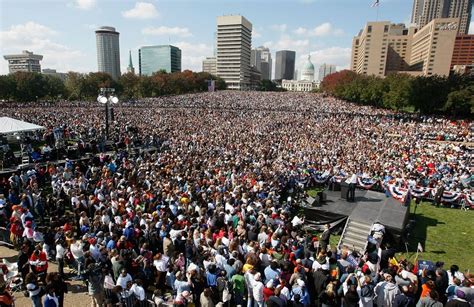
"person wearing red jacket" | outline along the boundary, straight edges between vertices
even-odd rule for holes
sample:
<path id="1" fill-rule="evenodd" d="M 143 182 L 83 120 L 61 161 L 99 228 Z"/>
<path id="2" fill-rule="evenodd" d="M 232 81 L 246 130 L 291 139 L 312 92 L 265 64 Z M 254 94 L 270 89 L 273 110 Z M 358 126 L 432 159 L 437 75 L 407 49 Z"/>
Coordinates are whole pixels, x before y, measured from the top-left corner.
<path id="1" fill-rule="evenodd" d="M 47 274 L 48 265 L 47 256 L 45 252 L 43 252 L 40 245 L 37 245 L 29 260 L 32 271 L 44 282 Z"/>

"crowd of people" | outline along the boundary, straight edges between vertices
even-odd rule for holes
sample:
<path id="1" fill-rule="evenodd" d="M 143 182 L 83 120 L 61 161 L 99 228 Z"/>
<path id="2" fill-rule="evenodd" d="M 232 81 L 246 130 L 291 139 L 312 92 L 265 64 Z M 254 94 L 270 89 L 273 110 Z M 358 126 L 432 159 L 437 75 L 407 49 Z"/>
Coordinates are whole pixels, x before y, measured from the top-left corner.
<path id="1" fill-rule="evenodd" d="M 115 150 L 107 155 L 102 108 L 94 103 L 64 103 L 48 106 L 7 105 L 1 108 L 5 115 L 45 126 L 46 130 L 35 133 L 31 138 L 53 148 L 63 141 L 76 144 L 82 156 L 89 152 L 101 154 L 59 164 L 37 164 L 34 169 L 13 174 L 0 180 L 0 227 L 4 227 L 3 239 L 21 250 L 18 265 L 33 306 L 61 306 L 65 291 L 64 280 L 70 277 L 86 281 L 92 306 L 146 306 L 152 302 L 157 305 L 169 303 L 179 306 L 245 305 L 250 306 L 415 306 L 468 306 L 473 299 L 474 277 L 453 265 L 446 271 L 441 262 L 429 270 L 419 270 L 410 263 L 389 261 L 395 251 L 384 248 L 384 252 L 361 255 L 347 249 L 337 250 L 292 220 L 295 213 L 293 198 L 304 191 L 298 184 L 317 172 L 341 177 L 358 176 L 398 182 L 401 186 L 410 180 L 427 187 L 444 186 L 448 189 L 472 194 L 469 144 L 473 141 L 472 122 L 399 114 L 391 111 L 358 106 L 332 98 L 311 94 L 240 92 L 218 92 L 148 99 L 132 105 L 125 104 L 115 107 L 109 137 Z M 48 261 L 57 261 L 58 272 L 48 272 Z M 74 269 L 73 277 L 65 273 L 68 266 Z"/>

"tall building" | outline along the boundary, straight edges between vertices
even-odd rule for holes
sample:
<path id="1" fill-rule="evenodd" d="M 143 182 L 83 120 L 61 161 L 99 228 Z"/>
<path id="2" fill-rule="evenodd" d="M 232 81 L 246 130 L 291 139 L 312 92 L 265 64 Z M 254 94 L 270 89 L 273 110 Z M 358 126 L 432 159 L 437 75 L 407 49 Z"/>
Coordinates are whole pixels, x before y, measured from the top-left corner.
<path id="1" fill-rule="evenodd" d="M 259 71 L 261 71 L 261 50 L 257 49 L 252 49 L 251 52 L 251 66 L 256 68 Z"/>
<path id="2" fill-rule="evenodd" d="M 336 66 L 334 65 L 324 63 L 319 67 L 318 80 L 321 81 L 328 75 L 329 75 L 336 72 Z"/>
<path id="3" fill-rule="evenodd" d="M 129 64 L 127 68 L 127 72 L 130 73 L 135 74 L 135 70 L 133 66 L 132 59 L 131 50 L 129 50 Z"/>
<path id="4" fill-rule="evenodd" d="M 98 64 L 98 71 L 107 73 L 111 75 L 113 79 L 117 80 L 121 76 L 120 63 L 120 53 L 119 38 L 119 34 L 114 27 L 103 26 L 95 31 L 96 35 L 97 58 Z"/>
<path id="5" fill-rule="evenodd" d="M 351 58 L 351 70 L 361 74 L 384 76 L 393 72 L 404 72 L 416 75 L 436 75 L 445 76 L 449 74 L 450 66 L 459 23 L 459 18 L 443 18 L 433 20 L 421 29 L 413 27 L 407 28 L 402 24 L 392 24 L 388 21 L 370 22 L 359 33 L 353 40 Z"/>
<path id="6" fill-rule="evenodd" d="M 202 61 L 202 71 L 205 72 L 209 73 L 215 76 L 217 75 L 217 60 L 215 56 L 211 57 L 208 57 Z"/>
<path id="7" fill-rule="evenodd" d="M 456 37 L 451 64 L 451 70 L 455 70 L 455 67 L 461 68 L 462 67 L 469 68 L 467 69 L 472 70 L 474 66 L 474 34 L 469 35 L 460 35 Z"/>
<path id="8" fill-rule="evenodd" d="M 168 73 L 181 72 L 181 50 L 177 47 L 170 45 L 157 45 L 155 46 L 144 46 L 139 49 L 139 75 L 151 76 L 152 74 L 161 70 L 164 70 Z"/>
<path id="9" fill-rule="evenodd" d="M 34 53 L 26 50 L 23 50 L 21 54 L 5 55 L 4 59 L 8 61 L 9 71 L 10 73 L 14 73 L 19 71 L 30 72 L 36 72 L 41 73 L 41 66 L 40 62 L 43 58 L 43 56 Z"/>
<path id="10" fill-rule="evenodd" d="M 472 4 L 472 0 L 414 0 L 413 4 L 412 17 L 411 22 L 416 24 L 419 28 L 423 27 L 434 19 L 445 18 L 460 18 L 460 24 L 458 30 L 458 34 L 468 34 L 469 26 L 471 18 Z"/>
<path id="11" fill-rule="evenodd" d="M 232 15 L 228 16 L 221 16 L 217 17 L 217 75 L 226 81 L 228 89 L 246 89 L 250 88 L 251 69 L 251 41 L 252 25 L 245 17 L 238 15 Z"/>
<path id="12" fill-rule="evenodd" d="M 271 80 L 272 78 L 272 57 L 269 48 L 263 47 L 265 46 L 261 46 L 256 49 L 259 49 L 261 53 L 261 68 L 262 80 Z"/>
<path id="13" fill-rule="evenodd" d="M 295 66 L 295 61 L 296 55 L 295 51 L 285 50 L 280 51 L 276 51 L 275 78 L 277 80 L 293 80 L 294 76 Z"/>

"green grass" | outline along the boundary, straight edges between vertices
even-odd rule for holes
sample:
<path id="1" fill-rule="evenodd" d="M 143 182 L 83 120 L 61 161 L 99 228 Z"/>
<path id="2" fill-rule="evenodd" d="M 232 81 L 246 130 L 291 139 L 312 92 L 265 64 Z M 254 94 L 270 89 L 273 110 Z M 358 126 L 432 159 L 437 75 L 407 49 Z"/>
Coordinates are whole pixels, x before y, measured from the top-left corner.
<path id="1" fill-rule="evenodd" d="M 438 208 L 427 202 L 422 202 L 416 209 L 416 213 L 414 216 L 415 206 L 414 202 L 411 207 L 411 219 L 415 219 L 416 222 L 412 236 L 409 241 L 409 251 L 408 256 L 405 252 L 398 255 L 410 259 L 414 259 L 418 242 L 422 244 L 424 252 L 419 255 L 419 259 L 445 262 L 445 268 L 449 268 L 452 264 L 457 264 L 461 270 L 474 269 L 474 258 L 472 254 L 474 250 L 474 240 L 472 240 L 472 223 L 474 220 L 474 210 L 464 211 L 443 207 Z"/>

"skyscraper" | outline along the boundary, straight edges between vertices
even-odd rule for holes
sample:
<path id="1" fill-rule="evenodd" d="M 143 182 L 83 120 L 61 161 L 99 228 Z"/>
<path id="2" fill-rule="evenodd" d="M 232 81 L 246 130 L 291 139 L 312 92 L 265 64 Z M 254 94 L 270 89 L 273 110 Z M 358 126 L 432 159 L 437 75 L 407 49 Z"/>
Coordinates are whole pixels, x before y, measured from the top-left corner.
<path id="1" fill-rule="evenodd" d="M 14 73 L 18 71 L 31 72 L 36 72 L 41 73 L 41 66 L 40 62 L 43 58 L 43 56 L 34 53 L 26 50 L 23 50 L 21 54 L 7 55 L 4 56 L 4 59 L 8 61 L 9 65 L 9 72 Z"/>
<path id="2" fill-rule="evenodd" d="M 250 63 L 251 53 L 251 41 L 252 25 L 245 17 L 238 15 L 232 15 L 228 16 L 221 16 L 217 17 L 217 75 L 222 78 L 226 82 L 229 89 L 246 89 L 250 87 L 251 67 Z"/>
<path id="3" fill-rule="evenodd" d="M 336 66 L 334 65 L 323 63 L 319 68 L 319 78 L 318 76 L 319 81 L 322 81 L 326 76 L 336 72 Z"/>
<path id="4" fill-rule="evenodd" d="M 127 68 L 127 72 L 130 73 L 135 74 L 135 70 L 133 66 L 132 60 L 131 49 L 129 52 L 129 64 Z"/>
<path id="5" fill-rule="evenodd" d="M 139 74 L 149 76 L 158 71 L 164 70 L 168 73 L 181 72 L 181 50 L 177 47 L 170 45 L 158 45 L 156 46 L 144 46 L 139 49 Z"/>
<path id="6" fill-rule="evenodd" d="M 293 80 L 294 76 L 295 66 L 295 61 L 296 55 L 295 51 L 285 50 L 277 51 L 276 54 L 275 77 L 276 80 Z"/>
<path id="7" fill-rule="evenodd" d="M 119 32 L 116 32 L 115 27 L 103 26 L 95 31 L 96 35 L 97 56 L 98 66 L 98 71 L 107 73 L 111 75 L 113 79 L 117 80 L 121 76 L 120 63 L 120 55 L 119 36 Z"/>
<path id="8" fill-rule="evenodd" d="M 458 31 L 459 34 L 467 34 L 469 29 L 470 19 L 471 21 L 472 0 L 414 0 L 413 4 L 412 17 L 411 22 L 416 24 L 420 28 L 424 27 L 427 24 L 434 19 L 439 18 L 460 18 L 460 23 Z"/>
<path id="9" fill-rule="evenodd" d="M 261 46 L 260 47 L 253 49 L 252 50 L 251 61 L 251 65 L 257 68 L 261 73 L 261 79 L 264 80 L 270 80 L 271 78 L 272 66 L 272 61 L 271 54 L 268 48 Z"/>

